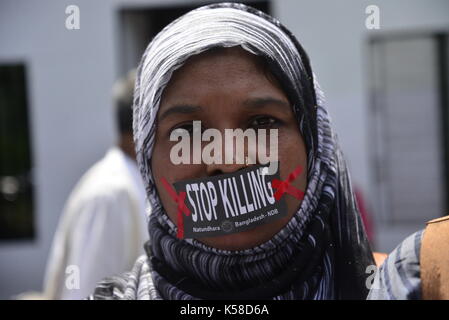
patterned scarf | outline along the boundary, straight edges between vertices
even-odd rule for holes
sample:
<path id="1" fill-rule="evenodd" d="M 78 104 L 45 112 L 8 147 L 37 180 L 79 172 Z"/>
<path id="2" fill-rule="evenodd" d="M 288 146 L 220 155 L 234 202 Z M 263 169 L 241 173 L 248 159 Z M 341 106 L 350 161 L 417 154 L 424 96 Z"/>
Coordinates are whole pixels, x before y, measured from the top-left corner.
<path id="1" fill-rule="evenodd" d="M 295 37 L 274 18 L 242 4 L 225 3 L 206 6 L 187 13 L 163 29 L 148 46 L 139 65 L 134 96 L 134 132 L 138 164 L 145 182 L 147 194 L 152 210 L 149 222 L 150 241 L 146 245 L 147 256 L 141 257 L 131 272 L 121 277 L 110 278 L 101 283 L 94 293 L 94 298 L 149 299 L 365 299 L 368 292 L 366 285 L 366 267 L 374 263 L 352 190 L 349 176 L 335 136 L 332 130 L 322 91 L 312 71 L 307 55 Z M 157 193 L 150 166 L 155 137 L 156 117 L 162 93 L 174 71 L 182 66 L 189 57 L 216 47 L 235 47 L 235 45 L 264 58 L 288 95 L 306 145 L 308 160 L 308 183 L 304 198 L 299 209 L 283 229 L 267 242 L 247 250 L 229 251 L 212 248 L 194 239 L 181 240 L 176 237 L 177 227 L 168 219 Z"/>

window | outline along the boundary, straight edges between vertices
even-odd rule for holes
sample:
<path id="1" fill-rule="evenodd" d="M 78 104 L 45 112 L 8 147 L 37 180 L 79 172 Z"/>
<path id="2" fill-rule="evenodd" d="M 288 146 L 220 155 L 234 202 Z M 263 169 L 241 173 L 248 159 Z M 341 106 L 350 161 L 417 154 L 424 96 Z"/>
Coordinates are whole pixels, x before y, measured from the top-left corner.
<path id="1" fill-rule="evenodd" d="M 377 249 L 383 251 L 391 251 L 397 243 L 413 232 L 424 228 L 426 221 L 448 214 L 449 206 L 449 107 L 448 32 L 434 32 L 381 34 L 369 41 L 370 63 L 369 72 L 370 82 L 370 110 L 368 115 L 370 154 L 373 182 L 373 204 L 377 234 Z"/>
<path id="2" fill-rule="evenodd" d="M 20 64 L 15 65 L 0 65 L 0 240 L 29 239 L 34 238 L 33 213 L 33 195 L 31 150 L 27 98 L 25 65 Z"/>
<path id="3" fill-rule="evenodd" d="M 177 18 L 200 5 L 176 6 L 165 7 L 143 8 L 126 8 L 119 11 L 119 25 L 121 32 L 119 44 L 120 61 L 119 70 L 121 75 L 126 74 L 131 68 L 136 68 L 146 47 L 154 36 L 168 24 Z M 241 1 L 266 13 L 270 13 L 269 1 Z"/>
<path id="4" fill-rule="evenodd" d="M 448 135 L 449 131 L 448 114 L 447 87 L 448 72 L 447 67 L 447 35 L 439 34 L 412 34 L 400 36 L 387 36 L 374 39 L 371 43 L 372 60 L 371 69 L 372 82 L 371 91 L 371 120 L 374 145 L 372 157 L 379 209 L 382 221 L 395 224 L 421 222 L 444 215 L 448 208 L 446 201 L 448 197 Z"/>

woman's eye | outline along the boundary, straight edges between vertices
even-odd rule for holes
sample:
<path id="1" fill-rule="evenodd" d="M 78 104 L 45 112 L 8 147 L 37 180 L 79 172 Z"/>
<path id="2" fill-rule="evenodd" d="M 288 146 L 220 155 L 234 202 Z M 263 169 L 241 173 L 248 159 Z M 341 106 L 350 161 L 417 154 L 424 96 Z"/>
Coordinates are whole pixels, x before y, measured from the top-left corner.
<path id="1" fill-rule="evenodd" d="M 281 122 L 277 119 L 269 116 L 263 116 L 253 119 L 250 123 L 250 127 L 257 128 L 270 128 L 278 126 L 280 123 Z"/>
<path id="2" fill-rule="evenodd" d="M 201 132 L 203 128 L 199 125 L 194 125 L 193 122 L 188 122 L 176 126 L 176 127 L 171 130 L 170 129 L 170 134 L 175 134 L 176 132 L 179 136 L 180 135 L 186 131 L 191 135 L 195 132 L 193 131 L 197 131 Z"/>
<path id="3" fill-rule="evenodd" d="M 184 130 L 189 131 L 187 132 L 192 133 L 193 131 L 193 127 L 192 123 L 188 123 L 190 124 L 184 124 L 179 126 L 174 129 L 175 130 L 183 129 Z"/>

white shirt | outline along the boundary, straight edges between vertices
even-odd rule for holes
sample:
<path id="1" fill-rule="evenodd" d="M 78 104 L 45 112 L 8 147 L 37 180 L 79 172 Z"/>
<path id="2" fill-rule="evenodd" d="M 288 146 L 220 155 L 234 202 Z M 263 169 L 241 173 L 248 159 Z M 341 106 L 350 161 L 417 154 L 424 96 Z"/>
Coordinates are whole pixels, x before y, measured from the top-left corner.
<path id="1" fill-rule="evenodd" d="M 67 202 L 62 215 L 54 238 L 44 284 L 44 294 L 47 299 L 84 299 L 93 291 L 97 282 L 108 276 L 119 274 L 130 270 L 138 256 L 143 253 L 143 243 L 148 240 L 145 192 L 143 184 L 135 162 L 127 156 L 118 148 L 114 147 L 108 151 L 104 158 L 98 162 L 84 174 L 72 192 Z"/>

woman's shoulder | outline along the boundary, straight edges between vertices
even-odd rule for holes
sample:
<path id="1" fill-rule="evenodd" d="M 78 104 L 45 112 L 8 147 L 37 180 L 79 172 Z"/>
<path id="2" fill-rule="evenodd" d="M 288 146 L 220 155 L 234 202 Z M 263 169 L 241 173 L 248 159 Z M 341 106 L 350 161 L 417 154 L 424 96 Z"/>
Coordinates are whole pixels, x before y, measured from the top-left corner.
<path id="1" fill-rule="evenodd" d="M 399 244 L 388 256 L 378 270 L 368 296 L 368 299 L 384 299 L 388 300 L 405 299 L 421 299 L 420 259 L 421 245 L 424 229 L 412 234 Z"/>
<path id="2" fill-rule="evenodd" d="M 141 255 L 136 261 L 131 271 L 125 273 L 117 276 L 112 276 L 105 278 L 98 283 L 93 293 L 86 299 L 91 300 L 138 300 L 149 299 L 149 288 L 152 287 L 152 283 L 148 258 L 146 255 Z"/>

